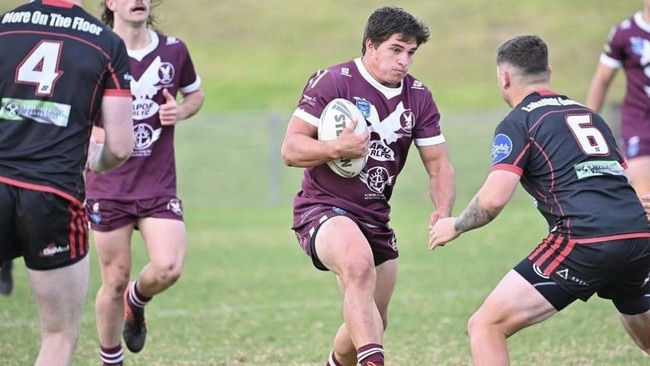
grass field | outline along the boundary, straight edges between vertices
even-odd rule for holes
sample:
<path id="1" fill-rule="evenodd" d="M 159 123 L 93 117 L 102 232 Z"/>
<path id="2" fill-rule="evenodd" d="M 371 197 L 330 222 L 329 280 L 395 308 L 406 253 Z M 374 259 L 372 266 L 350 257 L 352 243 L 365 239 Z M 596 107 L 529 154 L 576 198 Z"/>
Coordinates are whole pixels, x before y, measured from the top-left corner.
<path id="1" fill-rule="evenodd" d="M 299 185 L 301 170 L 278 166 L 278 146 L 288 116 L 311 70 L 357 56 L 363 24 L 369 12 L 384 2 L 335 0 L 317 3 L 291 0 L 261 1 L 168 0 L 159 8 L 161 29 L 187 40 L 205 84 L 207 103 L 200 115 L 181 124 L 177 131 L 179 193 L 185 205 L 189 247 L 185 272 L 178 284 L 148 306 L 149 337 L 144 351 L 136 356 L 127 352 L 127 365 L 226 366 L 259 365 L 288 366 L 322 366 L 331 347 L 332 337 L 341 320 L 340 300 L 333 276 L 314 270 L 290 231 L 291 199 Z M 426 19 L 432 28 L 432 41 L 419 51 L 413 73 L 432 87 L 443 114 L 443 127 L 457 174 L 458 188 L 457 211 L 464 207 L 487 174 L 492 129 L 506 110 L 496 91 L 493 60 L 496 45 L 518 33 L 539 33 L 550 43 L 556 89 L 582 99 L 609 27 L 641 6 L 641 0 L 491 1 L 488 8 L 470 0 L 436 1 L 409 0 L 399 4 Z M 469 365 L 469 354 L 465 323 L 497 281 L 545 235 L 545 224 L 522 190 L 494 223 L 432 253 L 427 250 L 427 222 L 431 207 L 427 203 L 426 178 L 414 151 L 397 185 L 393 205 L 392 224 L 398 232 L 401 257 L 399 278 L 390 313 L 390 325 L 385 336 L 388 365 Z M 544 324 L 521 332 L 510 341 L 513 365 L 618 365 L 623 366 L 648 365 L 648 359 L 628 340 L 610 303 L 595 298 L 586 303 L 577 303 Z M 21 262 L 17 262 L 15 293 L 0 300 L 0 365 L 19 366 L 32 364 L 38 349 L 39 332 L 35 307 Z M 75 365 L 99 365 L 97 343 L 92 300 L 100 283 L 94 251 L 92 278 Z M 140 240 L 134 240 L 135 269 L 147 261 Z M 0 12 L 24 1 L 2 0 Z M 86 1 L 86 7 L 92 10 L 98 1 Z"/>
<path id="2" fill-rule="evenodd" d="M 179 283 L 148 307 L 149 339 L 142 354 L 127 354 L 128 365 L 229 366 L 241 365 L 308 366 L 323 365 L 333 334 L 341 320 L 340 302 L 333 276 L 314 270 L 290 233 L 290 200 L 299 183 L 300 169 L 281 168 L 282 202 L 277 205 L 268 205 L 268 135 L 264 115 L 203 115 L 178 130 L 180 193 L 185 202 L 189 247 L 186 269 Z M 398 233 L 401 252 L 401 271 L 390 314 L 391 323 L 384 339 L 389 365 L 469 365 L 468 344 L 465 322 L 499 278 L 544 236 L 544 222 L 523 192 L 518 192 L 511 204 L 491 226 L 467 234 L 441 250 L 428 253 L 426 224 L 430 208 L 426 203 L 426 180 L 415 154 L 397 184 L 392 222 Z M 578 303 L 541 326 L 523 331 L 510 341 L 514 365 L 645 365 L 648 359 L 630 342 L 619 325 L 614 307 L 602 300 L 596 298 L 587 303 Z M 499 113 L 448 116 L 446 131 L 458 177 L 458 209 L 463 207 L 480 184 L 489 164 L 490 135 Z M 0 360 L 2 365 L 29 365 L 38 349 L 38 331 L 35 309 L 20 262 L 16 271 L 16 287 L 14 295 L 0 299 Z M 98 365 L 97 340 L 93 316 L 92 299 L 99 283 L 95 255 L 91 252 L 94 270 L 76 361 L 77 365 Z M 145 262 L 143 247 L 137 239 L 134 245 L 136 268 Z M 238 150 L 248 152 L 241 158 L 232 152 L 236 140 Z"/>

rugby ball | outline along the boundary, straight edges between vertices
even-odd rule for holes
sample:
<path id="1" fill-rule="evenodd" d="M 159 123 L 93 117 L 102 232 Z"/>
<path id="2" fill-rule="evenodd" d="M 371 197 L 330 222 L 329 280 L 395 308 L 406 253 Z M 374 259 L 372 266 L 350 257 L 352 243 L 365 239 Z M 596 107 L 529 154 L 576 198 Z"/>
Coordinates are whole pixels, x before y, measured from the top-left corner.
<path id="1" fill-rule="evenodd" d="M 354 134 L 359 135 L 364 133 L 367 129 L 367 123 L 363 115 L 356 105 L 344 98 L 336 98 L 329 102 L 323 111 L 320 117 L 318 129 L 318 139 L 322 141 L 327 141 L 336 139 L 341 133 L 353 120 L 357 120 L 357 124 L 353 131 Z M 351 178 L 357 176 L 364 167 L 367 161 L 367 155 L 361 158 L 351 159 L 345 158 L 328 161 L 327 164 L 336 174 L 346 178 Z"/>

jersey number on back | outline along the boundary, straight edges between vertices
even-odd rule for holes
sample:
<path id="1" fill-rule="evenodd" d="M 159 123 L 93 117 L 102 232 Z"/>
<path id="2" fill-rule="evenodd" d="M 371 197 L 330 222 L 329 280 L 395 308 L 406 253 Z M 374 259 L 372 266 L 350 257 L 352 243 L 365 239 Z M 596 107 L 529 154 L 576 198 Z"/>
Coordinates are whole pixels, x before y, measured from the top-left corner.
<path id="1" fill-rule="evenodd" d="M 605 155 L 609 154 L 609 147 L 602 133 L 595 127 L 593 125 L 590 114 L 586 114 L 584 115 L 569 115 L 566 119 L 566 123 L 572 132 L 578 144 L 583 152 L 588 155 Z"/>
<path id="2" fill-rule="evenodd" d="M 59 63 L 61 52 L 62 42 L 52 41 L 41 41 L 38 45 L 34 47 L 28 55 L 21 62 L 16 72 L 16 80 L 18 83 L 36 85 L 36 90 L 35 94 L 38 96 L 51 96 L 56 82 L 62 74 L 59 68 Z"/>

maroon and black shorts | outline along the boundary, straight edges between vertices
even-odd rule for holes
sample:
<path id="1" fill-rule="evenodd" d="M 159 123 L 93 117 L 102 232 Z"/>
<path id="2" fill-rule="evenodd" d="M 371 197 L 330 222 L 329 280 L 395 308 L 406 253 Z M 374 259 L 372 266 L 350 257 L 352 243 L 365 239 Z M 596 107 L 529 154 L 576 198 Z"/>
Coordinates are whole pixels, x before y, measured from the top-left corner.
<path id="1" fill-rule="evenodd" d="M 297 238 L 298 242 L 307 255 L 311 257 L 313 265 L 317 268 L 324 271 L 328 270 L 319 259 L 314 248 L 315 244 L 315 239 L 322 224 L 329 219 L 336 216 L 344 216 L 349 218 L 357 224 L 363 234 L 369 242 L 374 257 L 375 267 L 389 260 L 396 259 L 399 255 L 395 233 L 388 225 L 382 225 L 366 223 L 354 215 L 340 208 L 326 205 L 316 205 L 307 210 L 301 217 L 301 224 L 293 229 Z"/>

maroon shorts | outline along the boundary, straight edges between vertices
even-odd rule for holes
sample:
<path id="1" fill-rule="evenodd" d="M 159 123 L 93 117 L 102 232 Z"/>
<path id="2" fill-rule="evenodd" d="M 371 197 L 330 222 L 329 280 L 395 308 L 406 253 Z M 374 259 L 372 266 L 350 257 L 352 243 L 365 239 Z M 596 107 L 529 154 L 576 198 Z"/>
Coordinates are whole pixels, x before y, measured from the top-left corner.
<path id="1" fill-rule="evenodd" d="M 88 252 L 88 225 L 83 206 L 80 202 L 69 200 L 53 193 L 29 190 L 6 184 L 0 182 L 0 260 L 4 262 L 20 256 L 24 258 L 25 266 L 34 270 L 49 270 L 68 266 L 77 262 L 84 258 Z"/>
<path id="2" fill-rule="evenodd" d="M 628 138 L 622 138 L 620 139 L 622 150 L 628 160 L 631 159 L 644 156 L 650 156 L 650 138 L 646 137 L 638 136 L 633 136 Z"/>
<path id="3" fill-rule="evenodd" d="M 363 234 L 369 242 L 374 257 L 375 267 L 389 260 L 396 259 L 399 255 L 395 233 L 388 225 L 378 225 L 365 223 L 357 217 L 346 211 L 340 208 L 324 205 L 318 205 L 313 207 L 301 216 L 301 225 L 293 228 L 298 241 L 305 253 L 311 257 L 313 265 L 317 268 L 321 270 L 327 271 L 327 269 L 318 258 L 314 248 L 315 244 L 315 238 L 322 224 L 330 218 L 337 216 L 344 216 L 349 218 L 357 224 Z"/>
<path id="4" fill-rule="evenodd" d="M 157 218 L 173 219 L 183 221 L 182 202 L 176 197 L 167 196 L 148 199 L 133 200 L 87 199 L 85 205 L 91 228 L 93 230 L 104 232 L 115 230 L 133 223 L 137 223 L 138 219 L 150 217 Z"/>

